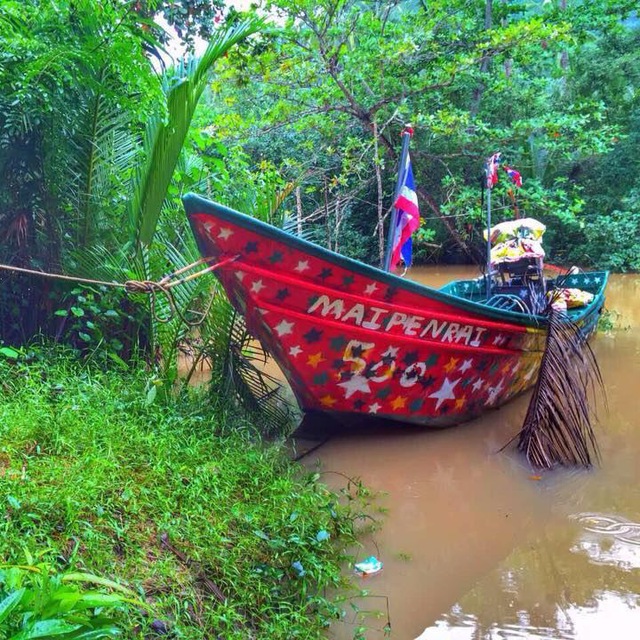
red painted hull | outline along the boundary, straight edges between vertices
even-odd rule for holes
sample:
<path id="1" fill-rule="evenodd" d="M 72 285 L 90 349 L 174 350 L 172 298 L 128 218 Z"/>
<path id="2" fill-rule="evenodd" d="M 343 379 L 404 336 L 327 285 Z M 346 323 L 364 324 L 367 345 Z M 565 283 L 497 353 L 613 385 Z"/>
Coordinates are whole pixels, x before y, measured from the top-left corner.
<path id="1" fill-rule="evenodd" d="M 518 313 L 496 310 L 467 298 L 422 286 L 328 251 L 258 221 L 190 194 L 185 199 L 186 210 L 203 256 L 217 261 L 235 258 L 215 272 L 233 304 L 244 316 L 250 330 L 273 356 L 287 378 L 303 410 L 384 418 L 415 424 L 439 426 L 459 423 L 499 406 L 534 383 L 544 347 L 545 335 L 544 320 Z M 585 313 L 582 322 L 590 328 L 591 313 Z M 476 280 L 458 286 L 481 287 Z"/>

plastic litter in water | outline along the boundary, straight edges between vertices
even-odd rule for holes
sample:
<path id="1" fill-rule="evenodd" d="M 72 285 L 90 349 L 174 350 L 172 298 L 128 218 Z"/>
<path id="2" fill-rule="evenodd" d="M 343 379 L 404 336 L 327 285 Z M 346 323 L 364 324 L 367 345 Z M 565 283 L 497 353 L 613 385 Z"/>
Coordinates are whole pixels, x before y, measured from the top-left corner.
<path id="1" fill-rule="evenodd" d="M 374 556 L 371 556 L 354 565 L 355 572 L 361 576 L 364 577 L 370 576 L 379 573 L 383 568 L 383 563 Z"/>

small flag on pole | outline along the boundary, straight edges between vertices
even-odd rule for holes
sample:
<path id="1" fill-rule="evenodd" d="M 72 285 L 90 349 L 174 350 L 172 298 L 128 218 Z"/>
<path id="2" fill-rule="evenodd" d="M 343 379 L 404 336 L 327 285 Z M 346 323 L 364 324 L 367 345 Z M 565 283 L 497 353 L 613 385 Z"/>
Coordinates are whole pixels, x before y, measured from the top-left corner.
<path id="1" fill-rule="evenodd" d="M 397 211 L 397 220 L 391 259 L 391 269 L 396 268 L 401 258 L 407 267 L 411 266 L 412 258 L 412 234 L 419 228 L 420 222 L 418 203 L 411 163 L 409 154 L 407 154 L 403 183 L 394 205 Z"/>
<path id="2" fill-rule="evenodd" d="M 515 186 L 519 188 L 522 187 L 522 178 L 520 173 L 516 170 L 510 167 L 505 165 L 503 168 Z"/>
<path id="3" fill-rule="evenodd" d="M 489 189 L 493 188 L 497 184 L 498 180 L 498 169 L 500 161 L 501 153 L 498 152 L 492 155 L 487 161 L 486 171 L 487 187 Z"/>

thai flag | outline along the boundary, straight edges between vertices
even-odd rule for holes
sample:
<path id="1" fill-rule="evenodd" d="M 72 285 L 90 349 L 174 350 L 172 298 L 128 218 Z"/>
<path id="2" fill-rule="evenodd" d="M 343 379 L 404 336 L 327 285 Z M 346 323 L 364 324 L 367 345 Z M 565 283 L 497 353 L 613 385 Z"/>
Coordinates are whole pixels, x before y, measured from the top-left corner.
<path id="1" fill-rule="evenodd" d="M 411 163 L 409 154 L 407 154 L 403 183 L 394 205 L 397 211 L 396 222 L 396 227 L 390 264 L 391 269 L 395 269 L 402 257 L 407 268 L 412 264 L 412 234 L 419 228 L 420 222 L 418 203 Z"/>
<path id="2" fill-rule="evenodd" d="M 490 189 L 496 185 L 498 181 L 498 167 L 500 162 L 501 154 L 499 152 L 494 154 L 487 160 L 486 167 L 486 180 L 487 188 Z"/>

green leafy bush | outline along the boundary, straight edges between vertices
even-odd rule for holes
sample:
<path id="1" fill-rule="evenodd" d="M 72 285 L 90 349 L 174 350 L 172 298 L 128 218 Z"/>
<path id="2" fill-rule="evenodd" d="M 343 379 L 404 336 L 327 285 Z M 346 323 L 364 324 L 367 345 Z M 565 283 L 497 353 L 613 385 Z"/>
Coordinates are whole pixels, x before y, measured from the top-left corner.
<path id="1" fill-rule="evenodd" d="M 4 510 L 0 557 L 19 565 L 26 549 L 35 555 L 39 549 L 49 549 L 62 574 L 41 570 L 41 574 L 11 574 L 13 582 L 1 592 L 3 600 L 37 577 L 48 589 L 71 588 L 70 567 L 116 578 L 134 589 L 154 611 L 155 620 L 130 609 L 124 612 L 128 638 L 145 638 L 155 624 L 186 640 L 200 640 L 204 637 L 292 639 L 321 638 L 328 622 L 343 614 L 334 596 L 344 588 L 342 568 L 348 549 L 354 546 L 369 496 L 359 483 L 351 482 L 340 495 L 329 490 L 317 475 L 291 463 L 277 446 L 266 447 L 255 434 L 255 428 L 233 416 L 212 411 L 205 390 L 185 389 L 177 398 L 148 402 L 153 376 L 142 365 L 132 371 L 80 363 L 64 354 L 23 347 L 19 358 L 0 358 L 0 509 Z"/>
<path id="2" fill-rule="evenodd" d="M 114 637 L 120 634 L 123 618 L 117 613 L 128 606 L 141 604 L 129 590 L 114 582 L 88 573 L 74 572 L 59 572 L 51 565 L 45 562 L 35 562 L 28 554 L 26 565 L 7 565 L 0 567 L 0 637 L 21 640 L 58 638 L 66 640 L 84 640 Z"/>

